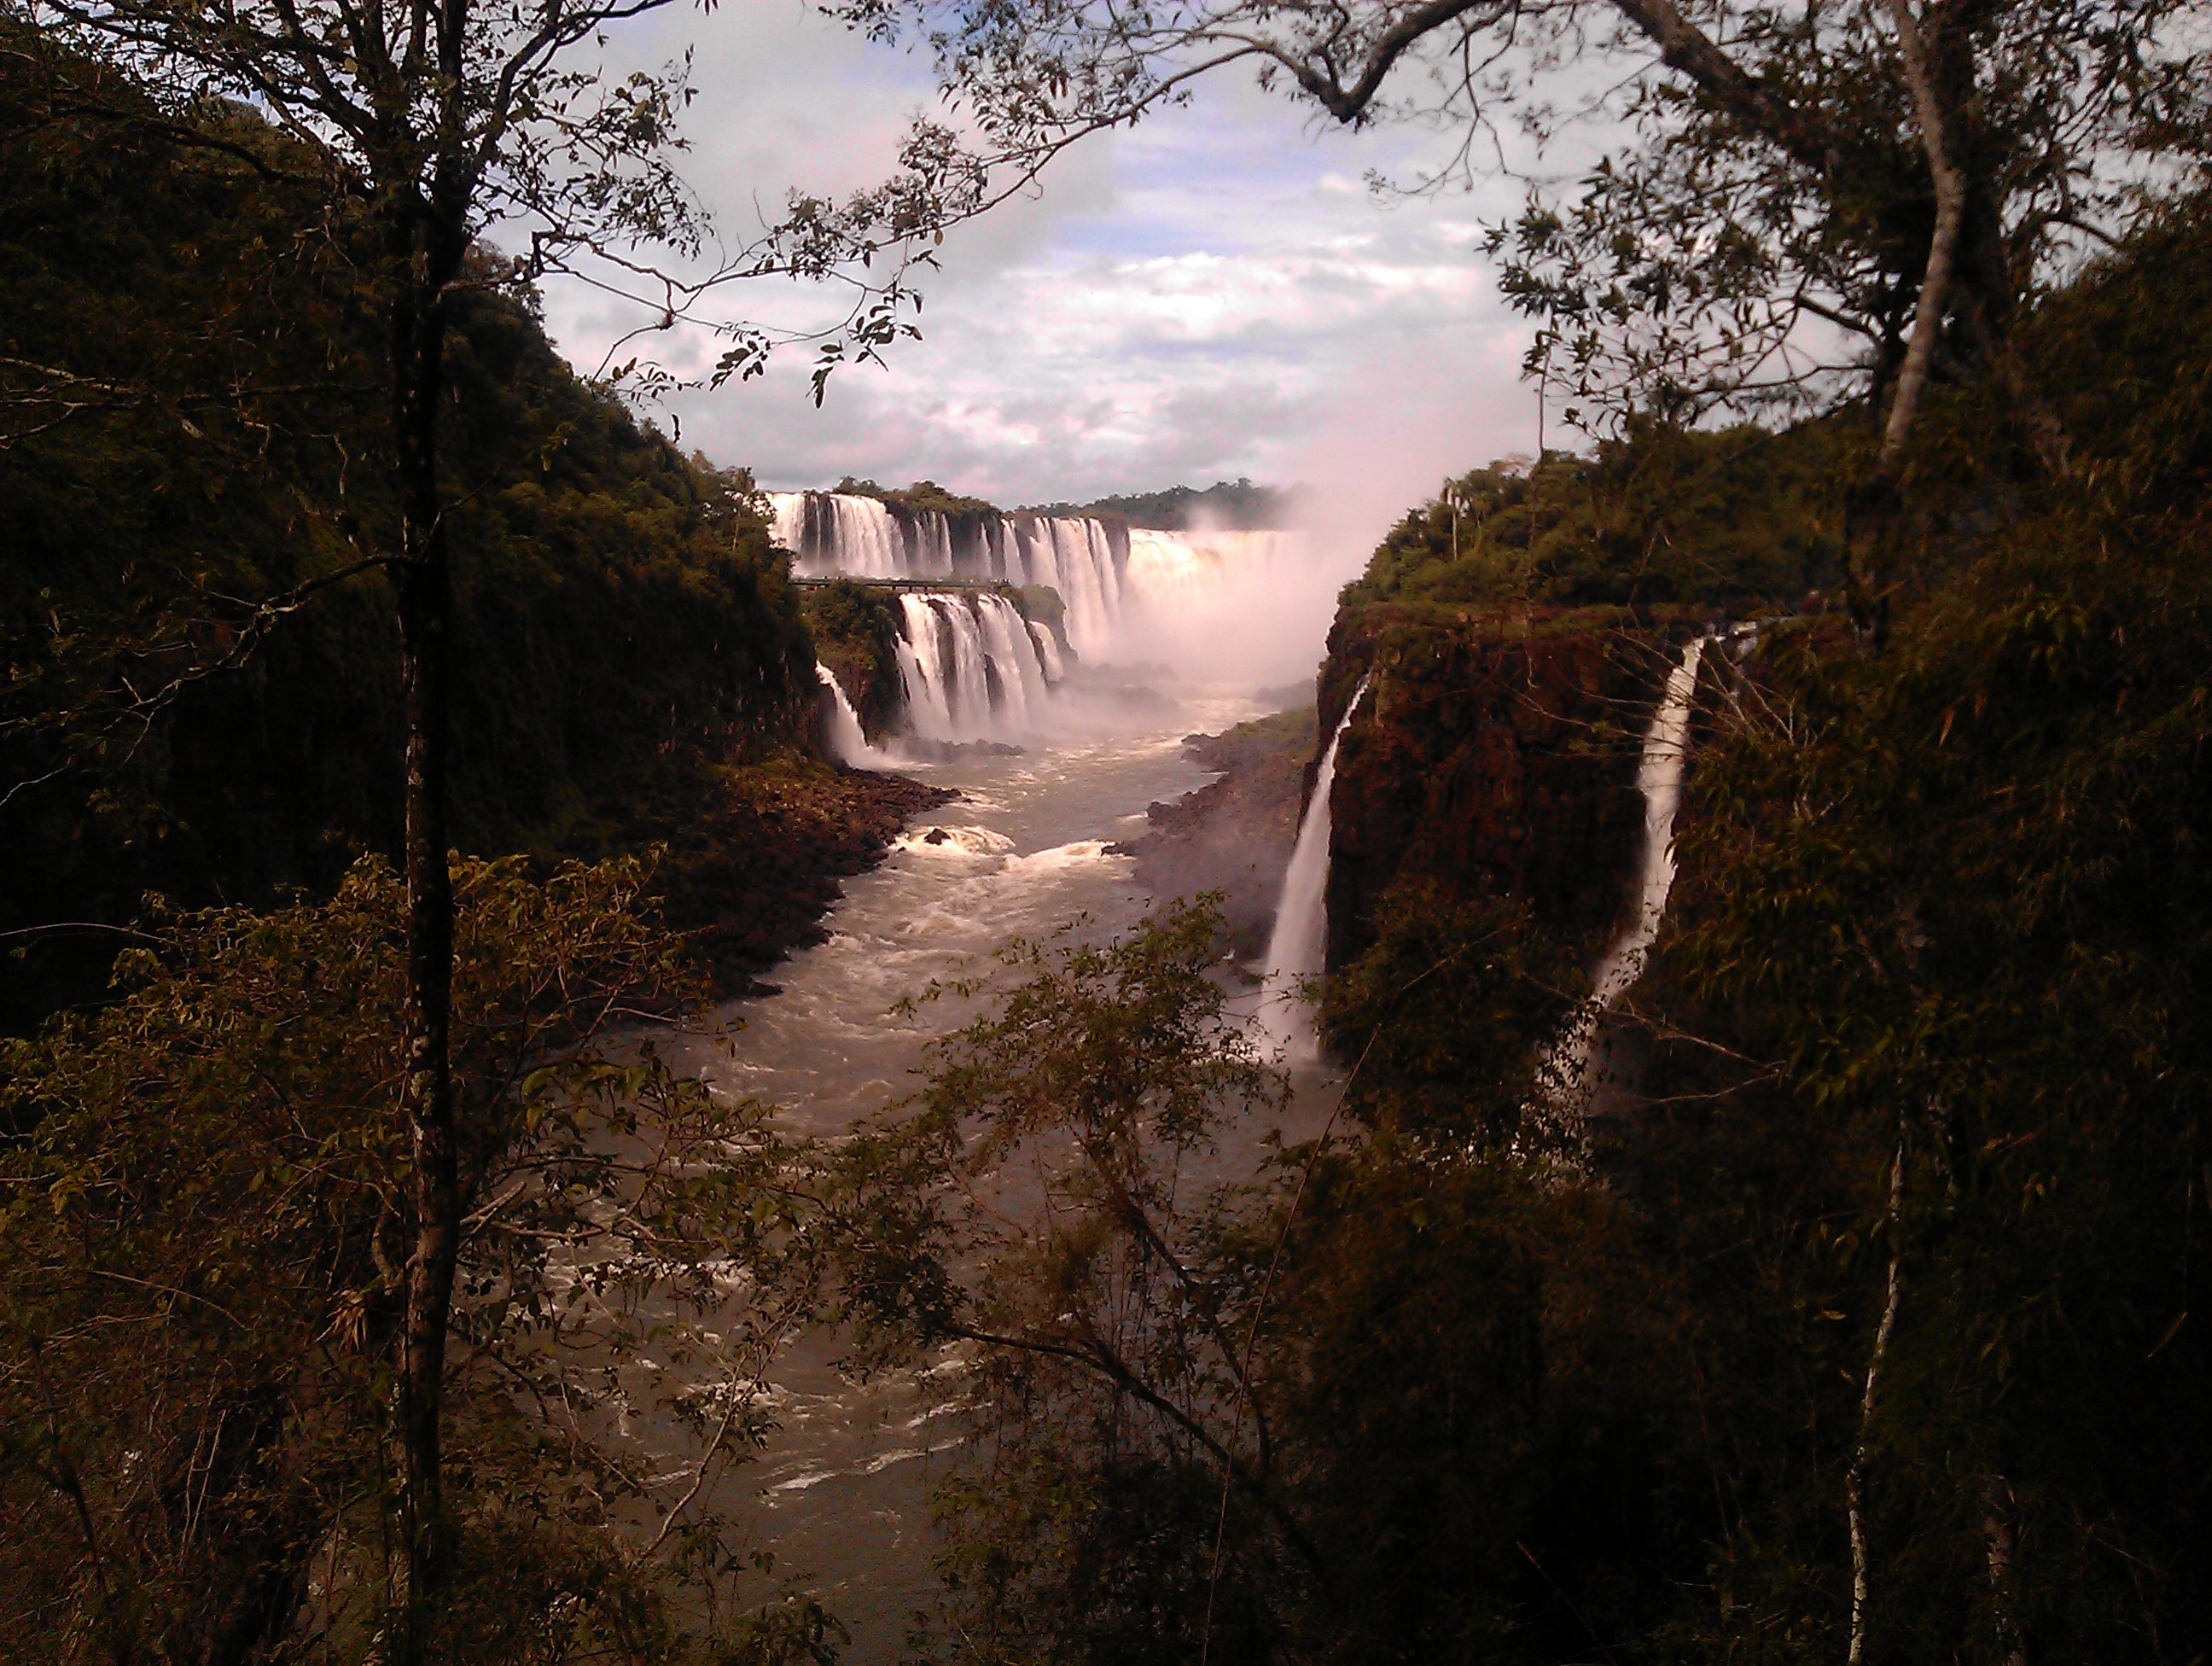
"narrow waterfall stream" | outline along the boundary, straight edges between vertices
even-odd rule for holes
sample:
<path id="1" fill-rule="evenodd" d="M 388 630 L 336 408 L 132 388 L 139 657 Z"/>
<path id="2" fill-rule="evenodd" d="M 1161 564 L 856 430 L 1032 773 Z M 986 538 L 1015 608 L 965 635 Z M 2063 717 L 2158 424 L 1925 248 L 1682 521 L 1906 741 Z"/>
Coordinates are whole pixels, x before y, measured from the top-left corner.
<path id="1" fill-rule="evenodd" d="M 860 720 L 843 687 L 830 667 L 817 660 L 816 674 L 830 699 L 826 724 L 826 737 L 831 751 L 837 760 L 851 767 L 884 767 L 889 761 L 887 756 L 867 741 Z"/>
<path id="2" fill-rule="evenodd" d="M 1288 1055 L 1310 1054 L 1314 1047 L 1311 1018 L 1298 991 L 1301 982 L 1325 970 L 1327 936 L 1326 897 L 1332 839 L 1330 802 L 1340 745 L 1370 690 L 1371 672 L 1361 682 L 1322 755 L 1284 879 L 1282 896 L 1266 957 L 1259 1019 L 1267 1037 Z"/>
<path id="3" fill-rule="evenodd" d="M 1553 1051 L 1553 1072 L 1562 1100 L 1578 1109 L 1586 1107 L 1596 1086 L 1598 1026 L 1637 982 L 1662 924 L 1675 872 L 1673 832 L 1689 754 L 1688 729 L 1703 654 L 1711 637 L 1701 636 L 1690 642 L 1667 678 L 1660 704 L 1641 751 L 1637 784 L 1644 803 L 1644 832 L 1635 911 L 1598 966 L 1590 994 Z"/>

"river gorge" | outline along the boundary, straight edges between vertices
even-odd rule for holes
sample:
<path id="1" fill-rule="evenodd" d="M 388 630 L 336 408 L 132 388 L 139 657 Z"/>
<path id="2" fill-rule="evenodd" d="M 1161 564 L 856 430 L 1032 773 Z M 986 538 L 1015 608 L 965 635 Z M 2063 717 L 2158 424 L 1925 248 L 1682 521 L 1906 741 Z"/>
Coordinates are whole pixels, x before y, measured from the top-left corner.
<path id="1" fill-rule="evenodd" d="M 896 771 L 945 795 L 894 839 L 879 865 L 847 882 L 817 941 L 772 970 L 764 990 L 722 1010 L 726 1033 L 676 1055 L 721 1093 L 773 1104 L 787 1133 L 832 1141 L 918 1091 L 934 1038 L 979 1015 L 983 1000 L 955 994 L 912 1006 L 910 998 L 980 972 L 1010 939 L 1103 941 L 1201 885 L 1224 891 L 1226 913 L 1258 922 L 1220 963 L 1231 1012 L 1293 1084 L 1285 1116 L 1230 1140 L 1213 1160 L 1224 1174 L 1250 1169 L 1265 1134 L 1308 1138 L 1328 1122 L 1343 1072 L 1317 1045 L 1302 988 L 1330 966 L 1331 912 L 1354 944 L 1372 927 L 1332 868 L 1332 806 L 1343 751 L 1355 873 L 1435 866 L 1438 839 L 1475 840 L 1489 857 L 1538 844 L 1581 921 L 1655 930 L 1667 883 L 1644 877 L 1628 906 L 1632 873 L 1666 864 L 1700 648 L 1669 648 L 1664 627 L 1636 649 L 1588 632 L 1537 658 L 1490 644 L 1525 683 L 1486 720 L 1434 721 L 1433 660 L 1341 636 L 1317 678 L 1325 700 L 1355 664 L 1358 680 L 1320 743 L 1273 714 L 1312 698 L 1303 688 L 1209 678 L 1205 656 L 1163 657 L 1208 620 L 1266 631 L 1254 603 L 1273 586 L 1327 587 L 1326 566 L 1297 532 L 1180 533 L 1067 518 L 1006 517 L 957 536 L 944 515 L 895 515 L 877 500 L 845 494 L 787 494 L 770 499 L 803 582 L 859 584 L 894 606 L 898 699 L 870 733 L 839 675 L 822 663 L 823 745 L 851 768 Z M 965 1357 L 958 1349 L 857 1385 L 839 1374 L 836 1340 L 813 1334 L 779 1368 L 770 1398 L 777 1430 L 757 1461 L 723 1475 L 715 1503 L 775 1548 L 779 1569 L 815 1589 L 854 1636 L 850 1659 L 862 1665 L 896 1659 L 905 1626 L 935 1591 L 929 1494 L 959 1460 Z M 1475 751 L 1387 786 L 1392 749 L 1407 741 L 1453 733 Z M 1460 794 L 1510 806 L 1530 773 L 1547 777 L 1512 830 L 1468 830 Z M 1250 756 L 1217 756 L 1218 744 L 1272 719 L 1279 727 Z M 1323 642 L 1271 643 L 1267 664 L 1312 663 Z M 1610 745 L 1577 749 L 1571 738 L 1601 713 L 1615 726 Z M 1410 826 L 1386 808 L 1409 787 L 1427 797 Z M 1587 1052 L 1601 1013 L 1593 1007 L 1571 1043 Z M 1632 977 L 1614 973 L 1598 1004 L 1617 1001 Z M 1549 727 L 1528 721 L 1530 698 L 1554 708 Z"/>

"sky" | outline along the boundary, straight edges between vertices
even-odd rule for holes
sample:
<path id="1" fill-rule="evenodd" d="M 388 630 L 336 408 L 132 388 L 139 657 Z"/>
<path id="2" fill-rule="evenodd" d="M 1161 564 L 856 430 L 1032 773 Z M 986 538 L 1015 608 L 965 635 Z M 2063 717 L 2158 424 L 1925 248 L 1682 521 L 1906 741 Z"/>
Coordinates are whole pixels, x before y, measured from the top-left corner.
<path id="1" fill-rule="evenodd" d="M 1313 489 L 1318 517 L 1369 539 L 1448 475 L 1534 446 L 1537 394 L 1517 374 L 1528 328 L 1499 301 L 1479 248 L 1479 221 L 1514 206 L 1493 194 L 1378 202 L 1362 182 L 1369 168 L 1408 173 L 1431 139 L 1401 130 L 1355 135 L 1316 124 L 1310 112 L 1224 76 L 1188 107 L 1087 142 L 1053 168 L 1035 199 L 1011 204 L 946 238 L 940 271 L 923 274 L 922 340 L 896 344 L 888 366 L 841 368 L 815 409 L 805 350 L 786 353 L 763 380 L 675 397 L 657 420 L 717 463 L 744 465 L 774 489 L 828 485 L 849 474 L 894 486 L 924 478 L 1008 507 L 1243 477 Z M 860 40 L 795 0 L 737 0 L 710 12 L 674 7 L 608 43 L 609 70 L 695 52 L 684 173 L 729 238 L 739 239 L 779 207 L 788 187 L 839 193 L 885 178 L 908 116 L 936 102 L 926 59 Z M 556 280 L 545 289 L 547 323 L 564 350 L 587 372 L 640 315 L 580 284 Z M 774 279 L 730 294 L 728 309 L 785 324 L 829 319 L 838 298 Z M 671 368 L 696 375 L 720 348 L 698 334 L 649 340 Z"/>

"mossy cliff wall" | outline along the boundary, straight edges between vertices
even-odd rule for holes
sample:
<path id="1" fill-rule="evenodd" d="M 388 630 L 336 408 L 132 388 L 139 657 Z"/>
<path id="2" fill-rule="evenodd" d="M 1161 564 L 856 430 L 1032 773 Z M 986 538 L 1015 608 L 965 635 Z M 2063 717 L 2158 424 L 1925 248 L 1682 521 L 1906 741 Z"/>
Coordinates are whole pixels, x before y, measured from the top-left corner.
<path id="1" fill-rule="evenodd" d="M 1373 943 L 1386 897 L 1395 887 L 1418 888 L 1445 904 L 1485 891 L 1524 899 L 1539 924 L 1595 951 L 1623 916 L 1641 843 L 1644 809 L 1636 782 L 1641 742 L 1671 659 L 1691 627 L 1683 622 L 1626 610 L 1437 610 L 1375 605 L 1340 613 L 1320 680 L 1320 734 L 1329 735 L 1370 670 L 1375 682 L 1340 746 L 1332 801 L 1333 854 L 1328 894 L 1330 968 L 1341 969 Z"/>

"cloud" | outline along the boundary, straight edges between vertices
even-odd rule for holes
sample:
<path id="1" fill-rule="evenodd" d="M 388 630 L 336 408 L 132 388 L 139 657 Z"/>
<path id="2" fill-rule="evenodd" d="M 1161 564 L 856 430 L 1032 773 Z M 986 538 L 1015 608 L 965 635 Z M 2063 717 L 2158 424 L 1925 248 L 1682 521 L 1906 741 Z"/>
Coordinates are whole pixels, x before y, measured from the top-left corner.
<path id="1" fill-rule="evenodd" d="M 1534 399 L 1516 380 L 1524 326 L 1498 300 L 1474 249 L 1478 217 L 1501 206 L 1458 197 L 1378 204 L 1359 182 L 1371 167 L 1407 172 L 1421 136 L 1322 129 L 1284 101 L 1224 81 L 1189 106 L 1081 146 L 1037 193 L 951 235 L 925 287 L 924 340 L 896 346 L 890 368 L 839 370 L 821 410 L 810 404 L 807 356 L 793 352 L 752 385 L 678 398 L 664 420 L 719 461 L 745 464 L 777 487 L 826 484 L 848 473 L 896 483 L 923 477 L 1006 503 L 1078 498 L 1239 474 L 1322 485 L 1346 538 L 1431 489 L 1443 474 L 1530 444 Z M 689 178 L 723 223 L 740 232 L 793 186 L 843 191 L 884 176 L 910 112 L 934 101 L 923 63 L 854 39 L 797 4 L 777 1 L 684 18 L 696 35 Z M 638 314 L 575 285 L 550 287 L 546 311 L 557 340 L 587 369 Z M 836 298 L 774 283 L 738 299 L 748 312 L 787 323 L 830 317 Z M 684 44 L 669 23 L 616 44 L 632 64 L 670 58 Z M 654 349 L 695 368 L 712 359 L 711 343 L 654 337 Z"/>

